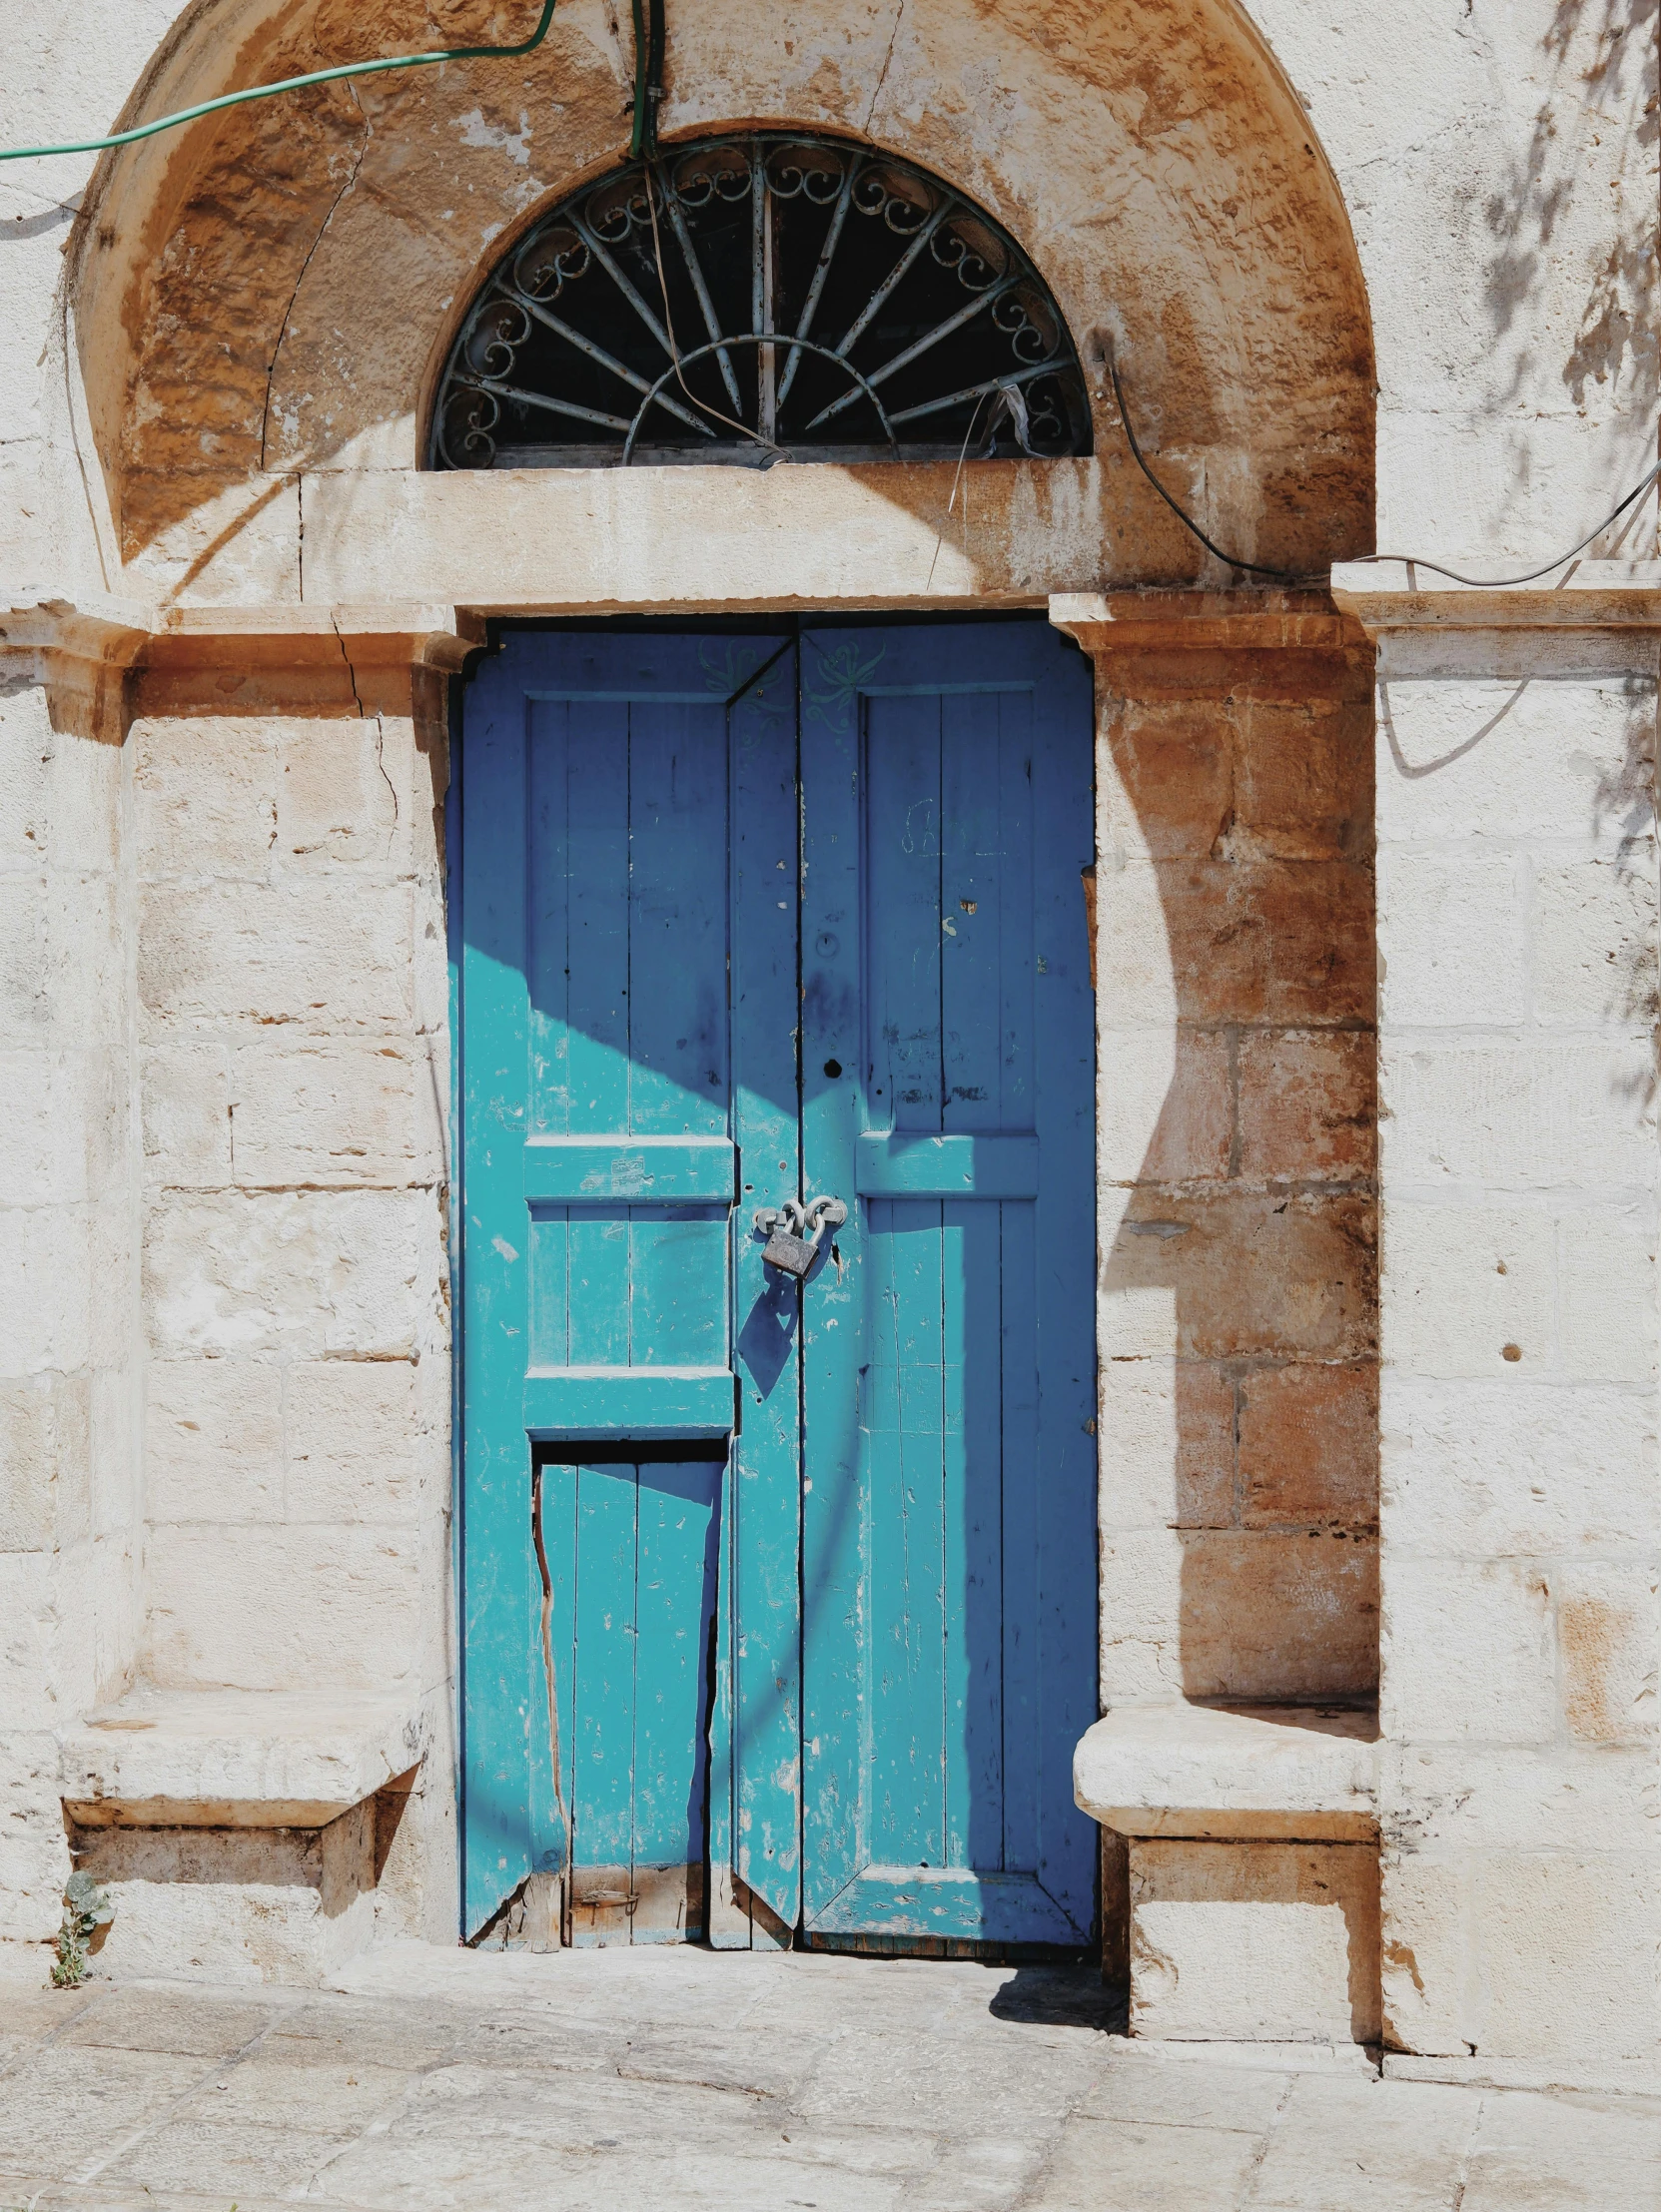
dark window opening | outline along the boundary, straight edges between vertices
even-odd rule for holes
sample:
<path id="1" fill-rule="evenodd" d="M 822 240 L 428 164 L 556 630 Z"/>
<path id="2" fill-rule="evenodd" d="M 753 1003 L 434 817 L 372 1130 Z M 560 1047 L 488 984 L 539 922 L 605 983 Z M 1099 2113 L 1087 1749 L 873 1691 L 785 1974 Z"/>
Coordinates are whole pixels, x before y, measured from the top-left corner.
<path id="1" fill-rule="evenodd" d="M 921 459 L 1089 453 L 1090 405 L 1072 338 L 1047 286 L 1003 228 L 938 178 L 872 149 L 820 138 L 764 132 L 678 146 L 584 187 L 542 218 L 494 267 L 464 319 L 440 382 L 428 453 L 433 468 L 626 465 L 632 462 Z"/>

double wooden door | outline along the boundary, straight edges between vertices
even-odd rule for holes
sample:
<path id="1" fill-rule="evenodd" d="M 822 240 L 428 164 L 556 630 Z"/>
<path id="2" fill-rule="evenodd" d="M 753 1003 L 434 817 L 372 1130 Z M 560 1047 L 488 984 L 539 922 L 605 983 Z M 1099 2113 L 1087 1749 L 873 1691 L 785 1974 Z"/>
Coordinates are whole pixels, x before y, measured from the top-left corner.
<path id="1" fill-rule="evenodd" d="M 1094 1830 L 1071 1801 L 1073 1746 L 1095 1715 L 1093 1016 L 1081 871 L 1093 853 L 1089 665 L 1045 624 L 810 626 L 786 633 L 513 632 L 468 687 L 450 821 L 460 1318 L 463 1933 L 474 1938 L 533 1872 L 559 1876 L 572 1941 L 871 1942 L 1084 1943 L 1093 1922 Z M 848 1207 L 800 1279 L 767 1260 L 758 1212 L 827 1195 Z"/>

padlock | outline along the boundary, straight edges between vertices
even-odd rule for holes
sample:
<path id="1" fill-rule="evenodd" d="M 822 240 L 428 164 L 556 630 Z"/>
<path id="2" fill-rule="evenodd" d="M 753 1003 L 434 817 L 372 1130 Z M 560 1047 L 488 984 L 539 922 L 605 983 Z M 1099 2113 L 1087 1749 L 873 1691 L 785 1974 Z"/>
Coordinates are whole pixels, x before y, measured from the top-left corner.
<path id="1" fill-rule="evenodd" d="M 786 1199 L 780 1207 L 758 1209 L 754 1216 L 755 1229 L 768 1237 L 762 1253 L 763 1260 L 798 1279 L 806 1277 L 816 1259 L 825 1227 L 837 1228 L 847 1220 L 847 1205 L 835 1196 L 822 1195 L 804 1207 L 792 1199 Z"/>
<path id="2" fill-rule="evenodd" d="M 779 1222 L 772 1228 L 762 1254 L 764 1261 L 798 1278 L 805 1277 L 817 1255 L 817 1241 L 807 1241 Z"/>

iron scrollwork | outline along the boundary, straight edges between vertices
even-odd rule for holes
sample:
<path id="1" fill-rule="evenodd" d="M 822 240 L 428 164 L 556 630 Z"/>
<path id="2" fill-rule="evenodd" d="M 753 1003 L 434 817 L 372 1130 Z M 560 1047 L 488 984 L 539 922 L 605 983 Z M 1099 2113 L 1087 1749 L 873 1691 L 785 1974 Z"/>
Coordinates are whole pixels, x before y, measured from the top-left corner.
<path id="1" fill-rule="evenodd" d="M 974 453 L 1057 457 L 1091 450 L 1089 397 L 1068 327 L 1044 281 L 1009 234 L 940 179 L 872 149 L 812 136 L 762 133 L 708 139 L 626 167 L 570 196 L 504 254 L 468 310 L 444 368 L 431 426 L 429 464 L 439 468 L 727 460 L 932 458 Z"/>

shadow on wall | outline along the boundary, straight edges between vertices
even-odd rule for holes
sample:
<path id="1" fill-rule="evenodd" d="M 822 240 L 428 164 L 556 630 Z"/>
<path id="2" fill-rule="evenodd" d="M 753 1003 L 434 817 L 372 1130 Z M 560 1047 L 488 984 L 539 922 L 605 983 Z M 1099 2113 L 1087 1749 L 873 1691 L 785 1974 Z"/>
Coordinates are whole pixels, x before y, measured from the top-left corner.
<path id="1" fill-rule="evenodd" d="M 1558 0 L 1535 78 L 1544 88 L 1525 151 L 1514 159 L 1483 210 L 1496 250 L 1486 281 L 1486 305 L 1495 342 L 1520 329 L 1531 349 L 1541 332 L 1540 295 L 1560 285 L 1560 248 L 1586 220 L 1585 201 L 1596 194 L 1598 227 L 1606 225 L 1610 181 L 1625 200 L 1648 212 L 1626 222 L 1603 255 L 1590 259 L 1590 279 L 1560 375 L 1577 408 L 1586 405 L 1588 384 L 1626 385 L 1628 410 L 1654 405 L 1661 360 L 1653 231 L 1655 150 L 1661 133 L 1658 111 L 1656 36 L 1661 0 Z M 1617 176 L 1608 178 L 1609 156 L 1595 166 L 1585 159 L 1588 141 L 1618 151 Z M 1508 397 L 1521 397 L 1526 364 L 1520 359 L 1513 369 Z"/>
<path id="2" fill-rule="evenodd" d="M 1151 1697 L 1355 1704 L 1376 1696 L 1378 1483 L 1371 652 L 1121 654 L 1099 663 L 1105 797 L 1102 868 L 1152 872 L 1154 886 L 1104 901 L 1100 969 L 1104 1061 L 1101 1170 L 1123 1212 L 1105 1261 L 1103 1397 L 1104 1705 Z M 1171 1588 L 1164 1529 L 1181 1547 L 1176 1613 L 1153 1618 L 1136 1592 Z M 1152 1138 L 1138 1156 L 1160 1082 L 1170 1079 Z M 1149 911 L 1156 886 L 1170 957 Z"/>

